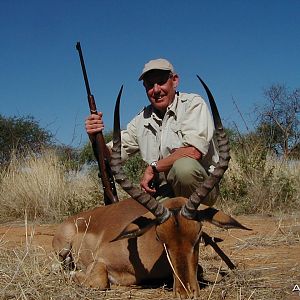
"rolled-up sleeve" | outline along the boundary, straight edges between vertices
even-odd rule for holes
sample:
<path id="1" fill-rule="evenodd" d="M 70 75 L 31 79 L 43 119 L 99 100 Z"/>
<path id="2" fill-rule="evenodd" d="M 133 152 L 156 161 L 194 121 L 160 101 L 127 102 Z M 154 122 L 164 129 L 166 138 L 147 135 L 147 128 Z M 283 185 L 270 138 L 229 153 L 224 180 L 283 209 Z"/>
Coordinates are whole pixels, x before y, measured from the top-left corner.
<path id="1" fill-rule="evenodd" d="M 193 146 L 199 150 L 203 155 L 206 155 L 208 151 L 210 142 L 212 140 L 214 132 L 214 127 L 212 118 L 208 107 L 203 99 L 199 96 L 195 95 L 192 99 L 187 106 L 182 122 L 181 131 L 183 144 L 186 146 Z"/>

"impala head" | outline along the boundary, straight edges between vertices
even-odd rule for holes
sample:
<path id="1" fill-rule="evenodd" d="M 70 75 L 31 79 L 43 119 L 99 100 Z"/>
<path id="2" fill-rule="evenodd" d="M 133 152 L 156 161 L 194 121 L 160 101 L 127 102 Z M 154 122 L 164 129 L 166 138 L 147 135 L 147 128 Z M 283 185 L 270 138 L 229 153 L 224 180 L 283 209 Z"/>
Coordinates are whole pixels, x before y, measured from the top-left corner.
<path id="1" fill-rule="evenodd" d="M 197 279 L 197 275 L 199 244 L 202 227 L 202 221 L 207 221 L 212 223 L 217 226 L 225 228 L 236 228 L 247 229 L 231 217 L 213 208 L 207 208 L 203 210 L 198 210 L 199 206 L 209 193 L 220 180 L 228 167 L 228 163 L 230 159 L 228 142 L 213 96 L 204 82 L 197 76 L 204 87 L 208 96 L 211 108 L 215 126 L 215 130 L 220 159 L 214 171 L 188 199 L 182 197 L 178 197 L 166 200 L 163 204 L 159 202 L 150 195 L 135 187 L 132 184 L 127 178 L 121 166 L 121 140 L 119 110 L 122 88 L 119 93 L 116 103 L 114 117 L 113 149 L 111 164 L 114 175 L 116 180 L 127 193 L 154 215 L 154 219 L 150 218 L 140 226 L 133 230 L 125 229 L 115 240 L 126 238 L 132 238 L 140 236 L 155 225 L 157 239 L 161 242 L 164 247 L 173 271 L 174 283 L 174 293 L 181 298 L 199 296 L 199 285 Z"/>

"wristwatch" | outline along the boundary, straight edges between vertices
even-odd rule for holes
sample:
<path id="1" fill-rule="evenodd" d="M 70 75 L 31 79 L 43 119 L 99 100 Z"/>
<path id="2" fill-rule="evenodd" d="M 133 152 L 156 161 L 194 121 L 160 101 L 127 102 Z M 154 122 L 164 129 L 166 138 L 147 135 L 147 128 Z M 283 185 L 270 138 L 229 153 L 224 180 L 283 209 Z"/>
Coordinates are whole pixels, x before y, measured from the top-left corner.
<path id="1" fill-rule="evenodd" d="M 154 161 L 150 163 L 150 165 L 152 168 L 154 172 L 155 173 L 159 173 L 157 169 L 157 161 Z"/>

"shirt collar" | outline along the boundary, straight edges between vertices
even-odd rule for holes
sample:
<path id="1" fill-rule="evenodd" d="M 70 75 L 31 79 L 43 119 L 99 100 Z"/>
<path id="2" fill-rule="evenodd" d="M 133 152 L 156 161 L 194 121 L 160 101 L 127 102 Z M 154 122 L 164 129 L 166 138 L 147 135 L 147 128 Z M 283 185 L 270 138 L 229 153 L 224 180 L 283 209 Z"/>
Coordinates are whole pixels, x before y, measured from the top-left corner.
<path id="1" fill-rule="evenodd" d="M 179 97 L 179 92 L 175 94 L 174 101 L 168 106 L 167 111 L 166 113 L 171 114 L 169 113 L 174 113 L 172 114 L 176 115 L 177 107 L 178 107 Z"/>

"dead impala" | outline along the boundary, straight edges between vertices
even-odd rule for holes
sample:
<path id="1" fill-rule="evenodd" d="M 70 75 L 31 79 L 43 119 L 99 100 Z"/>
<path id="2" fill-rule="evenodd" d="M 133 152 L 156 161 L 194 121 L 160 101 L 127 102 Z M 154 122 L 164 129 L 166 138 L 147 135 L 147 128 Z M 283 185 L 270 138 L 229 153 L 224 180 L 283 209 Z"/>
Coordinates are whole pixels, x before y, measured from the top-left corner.
<path id="1" fill-rule="evenodd" d="M 211 207 L 199 209 L 200 204 L 213 188 L 221 179 L 228 166 L 230 160 L 228 143 L 215 102 L 209 90 L 203 81 L 198 77 L 206 90 L 211 106 L 215 127 L 220 159 L 214 171 L 188 199 L 181 197 L 172 198 L 160 203 L 150 195 L 133 186 L 124 174 L 121 164 L 121 145 L 119 115 L 119 106 L 122 89 L 119 94 L 115 108 L 114 143 L 111 164 L 116 180 L 121 186 L 132 198 L 83 212 L 69 218 L 60 225 L 53 239 L 53 246 L 61 261 L 67 264 L 75 266 L 74 281 L 92 288 L 109 289 L 110 283 L 128 286 L 145 282 L 173 277 L 174 282 L 173 289 L 176 297 L 183 298 L 194 298 L 199 296 L 200 291 L 197 276 L 199 245 L 201 235 L 206 242 L 210 243 L 230 267 L 230 261 L 222 251 L 211 240 L 209 236 L 202 231 L 202 222 L 207 221 L 215 225 L 226 229 L 231 228 L 248 229 L 223 212 Z"/>

